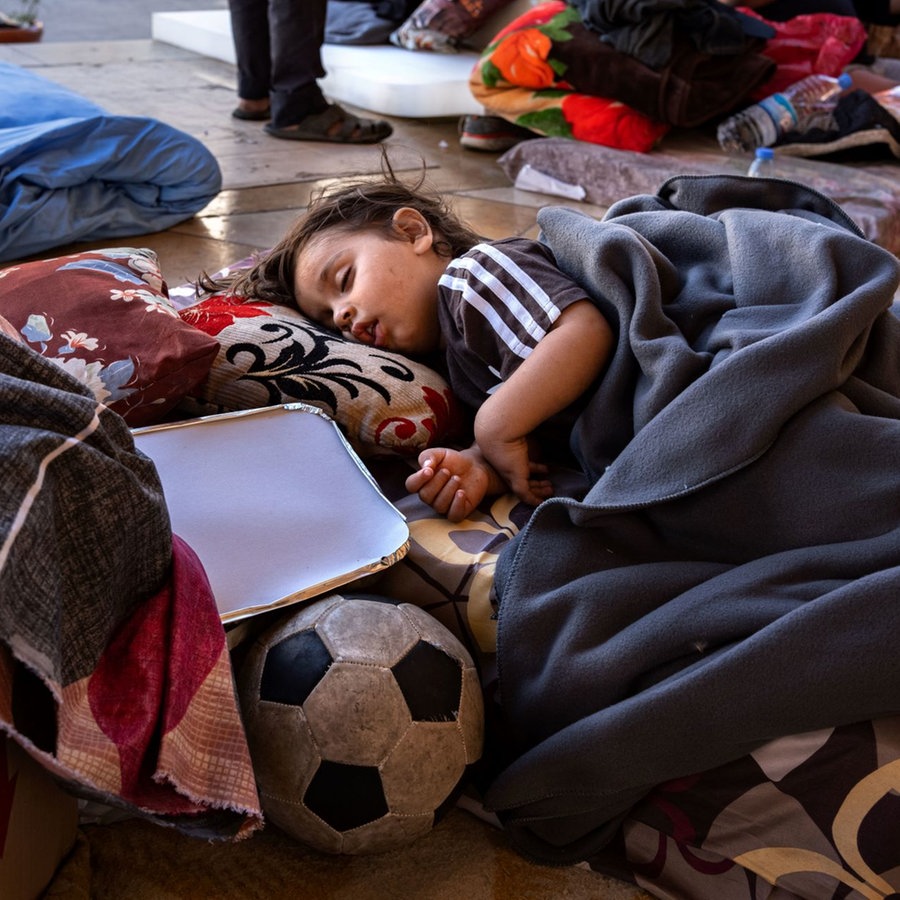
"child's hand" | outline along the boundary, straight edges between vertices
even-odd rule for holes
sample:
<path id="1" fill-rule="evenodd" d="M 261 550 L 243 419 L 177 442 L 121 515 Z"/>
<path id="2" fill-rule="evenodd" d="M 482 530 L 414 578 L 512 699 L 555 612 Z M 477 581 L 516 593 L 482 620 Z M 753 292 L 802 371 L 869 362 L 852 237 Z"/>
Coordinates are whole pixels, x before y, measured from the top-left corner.
<path id="1" fill-rule="evenodd" d="M 420 469 L 407 478 L 405 485 L 408 491 L 418 494 L 419 498 L 453 522 L 459 522 L 468 517 L 490 491 L 498 492 L 504 489 L 497 475 L 475 449 L 461 451 L 445 448 L 434 448 L 422 452 L 418 459 Z"/>
<path id="2" fill-rule="evenodd" d="M 552 482 L 546 476 L 549 469 L 546 465 L 531 461 L 528 440 L 523 438 L 506 441 L 494 438 L 481 432 L 479 446 L 486 459 L 517 497 L 524 502 L 535 506 L 553 495 Z"/>

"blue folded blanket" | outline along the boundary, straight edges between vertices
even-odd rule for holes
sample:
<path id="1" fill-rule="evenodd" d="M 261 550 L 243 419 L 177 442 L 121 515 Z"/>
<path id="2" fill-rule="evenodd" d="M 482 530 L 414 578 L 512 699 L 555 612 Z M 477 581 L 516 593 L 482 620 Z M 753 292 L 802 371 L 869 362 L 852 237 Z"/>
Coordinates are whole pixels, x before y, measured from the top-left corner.
<path id="1" fill-rule="evenodd" d="M 112 115 L 85 98 L 20 67 L 0 61 L 0 230 L 0 261 L 17 259 L 76 241 L 92 241 L 162 231 L 194 215 L 219 193 L 222 182 L 219 164 L 210 151 L 195 138 L 157 120 L 144 117 Z"/>

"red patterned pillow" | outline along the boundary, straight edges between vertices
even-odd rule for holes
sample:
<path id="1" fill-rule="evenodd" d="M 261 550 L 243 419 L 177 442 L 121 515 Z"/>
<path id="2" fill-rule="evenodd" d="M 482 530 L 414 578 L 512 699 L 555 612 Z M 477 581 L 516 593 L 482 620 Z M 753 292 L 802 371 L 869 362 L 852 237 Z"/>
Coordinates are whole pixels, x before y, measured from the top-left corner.
<path id="1" fill-rule="evenodd" d="M 111 248 L 15 265 L 0 271 L 0 311 L 26 345 L 49 359 L 94 391 L 96 398 L 121 415 L 132 428 L 158 422 L 207 374 L 219 348 L 214 338 L 184 323 L 170 302 L 155 253 L 149 249 Z"/>
<path id="2" fill-rule="evenodd" d="M 350 444 L 361 457 L 398 454 L 413 455 L 430 446 L 445 444 L 461 433 L 462 415 L 446 381 L 433 369 L 397 354 L 352 342 L 319 327 L 293 308 L 217 294 L 180 310 L 181 319 L 216 339 L 221 347 L 209 374 L 182 402 L 181 410 L 193 414 L 210 414 L 300 401 L 321 408 L 340 425 Z"/>

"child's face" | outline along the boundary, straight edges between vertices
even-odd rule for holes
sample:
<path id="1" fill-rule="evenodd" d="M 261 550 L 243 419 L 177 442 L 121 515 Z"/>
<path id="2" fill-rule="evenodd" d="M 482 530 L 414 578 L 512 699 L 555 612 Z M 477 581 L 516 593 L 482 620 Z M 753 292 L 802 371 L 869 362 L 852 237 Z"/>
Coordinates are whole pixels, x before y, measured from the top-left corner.
<path id="1" fill-rule="evenodd" d="M 410 355 L 430 353 L 440 346 L 440 337 L 437 312 L 437 283 L 448 262 L 433 251 L 433 237 L 430 227 L 421 218 L 405 217 L 398 223 L 395 215 L 396 240 L 375 231 L 351 231 L 335 228 L 320 233 L 307 244 L 299 255 L 294 274 L 295 297 L 302 312 L 315 321 L 361 343 Z"/>

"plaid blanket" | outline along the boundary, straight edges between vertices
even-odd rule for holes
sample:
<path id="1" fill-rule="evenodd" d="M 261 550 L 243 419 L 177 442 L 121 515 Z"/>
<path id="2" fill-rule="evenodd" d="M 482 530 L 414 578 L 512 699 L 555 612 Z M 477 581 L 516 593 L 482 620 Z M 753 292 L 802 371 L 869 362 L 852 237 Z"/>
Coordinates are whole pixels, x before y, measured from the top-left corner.
<path id="1" fill-rule="evenodd" d="M 0 728 L 77 793 L 209 837 L 228 838 L 248 834 L 262 823 L 249 755 L 234 693 L 224 633 L 204 571 L 192 549 L 171 532 L 165 500 L 153 463 L 136 450 L 124 420 L 94 400 L 92 393 L 48 361 L 0 332 L 0 581 Z"/>

